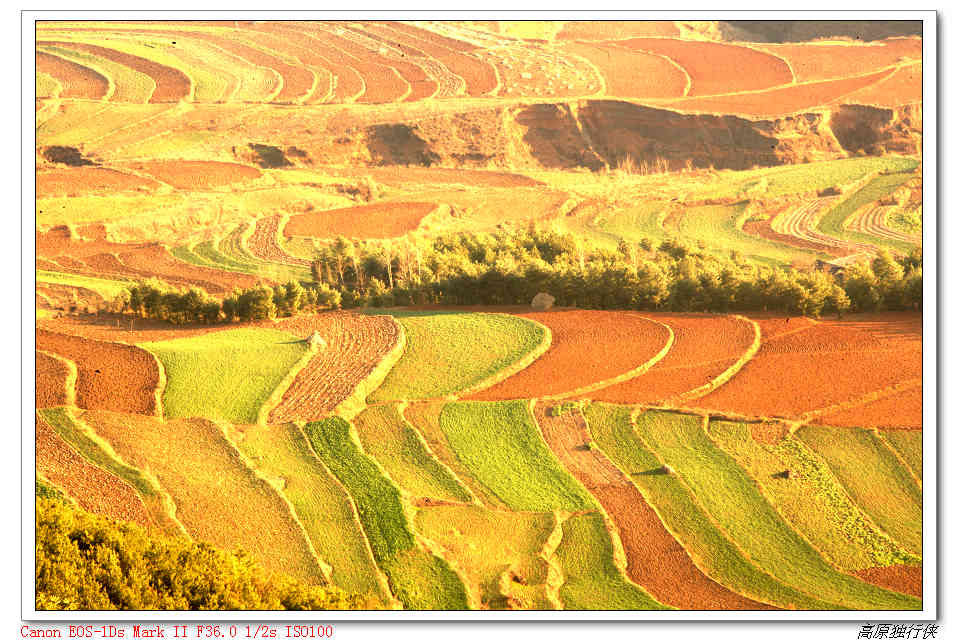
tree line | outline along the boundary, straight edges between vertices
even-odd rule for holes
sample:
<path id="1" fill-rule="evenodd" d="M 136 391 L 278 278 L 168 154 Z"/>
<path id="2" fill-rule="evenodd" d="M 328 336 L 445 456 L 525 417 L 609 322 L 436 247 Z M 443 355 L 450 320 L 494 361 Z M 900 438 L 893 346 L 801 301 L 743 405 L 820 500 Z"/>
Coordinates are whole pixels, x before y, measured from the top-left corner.
<path id="1" fill-rule="evenodd" d="M 721 257 L 700 244 L 670 238 L 656 245 L 648 238 L 636 243 L 620 241 L 616 249 L 598 246 L 577 235 L 530 227 L 526 230 L 489 233 L 456 233 L 428 239 L 405 239 L 397 241 L 350 241 L 342 237 L 322 248 L 311 269 L 316 282 L 340 293 L 342 307 L 415 305 L 422 304 L 481 305 L 528 304 L 539 291 L 556 296 L 556 305 L 598 309 L 664 310 L 688 312 L 771 311 L 816 316 L 825 313 L 914 309 L 921 307 L 922 289 L 921 249 L 899 257 L 882 250 L 873 259 L 838 270 L 764 265 L 732 251 Z"/>

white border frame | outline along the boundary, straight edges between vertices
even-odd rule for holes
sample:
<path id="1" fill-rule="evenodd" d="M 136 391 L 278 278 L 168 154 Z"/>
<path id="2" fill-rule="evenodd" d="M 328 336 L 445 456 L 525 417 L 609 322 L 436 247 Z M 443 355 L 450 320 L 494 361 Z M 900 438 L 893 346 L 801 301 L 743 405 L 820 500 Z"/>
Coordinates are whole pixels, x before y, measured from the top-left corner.
<path id="1" fill-rule="evenodd" d="M 21 617 L 28 622 L 136 622 L 141 623 L 260 622 L 435 621 L 453 622 L 472 621 L 685 621 L 796 621 L 936 621 L 942 569 L 938 567 L 939 477 L 937 465 L 939 451 L 937 314 L 938 168 L 937 16 L 935 11 L 582 11 L 384 11 L 107 11 L 22 11 L 21 16 L 21 248 Z M 923 609 L 919 611 L 717 611 L 351 611 L 322 612 L 256 611 L 169 612 L 141 611 L 36 611 L 35 606 L 35 531 L 35 449 L 33 409 L 35 400 L 35 312 L 35 111 L 35 20 L 228 20 L 240 13 L 245 20 L 348 20 L 413 19 L 460 20 L 478 19 L 543 20 L 711 20 L 734 19 L 773 20 L 908 20 L 923 21 L 923 199 L 925 211 L 935 213 L 923 219 L 923 275 L 923 479 L 934 480 L 923 485 Z"/>

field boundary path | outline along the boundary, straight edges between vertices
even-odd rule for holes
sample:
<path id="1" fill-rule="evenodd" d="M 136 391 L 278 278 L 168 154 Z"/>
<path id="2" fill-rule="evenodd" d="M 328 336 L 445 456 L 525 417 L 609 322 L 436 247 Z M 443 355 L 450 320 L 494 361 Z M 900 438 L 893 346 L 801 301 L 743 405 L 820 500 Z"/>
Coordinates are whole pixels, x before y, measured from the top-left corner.
<path id="1" fill-rule="evenodd" d="M 675 402 L 679 403 L 700 398 L 709 394 L 730 380 L 757 354 L 762 344 L 762 334 L 760 326 L 753 320 L 740 315 L 733 316 L 752 325 L 754 332 L 754 337 L 753 341 L 738 360 L 720 374 L 703 385 L 683 393 L 666 402 L 668 404 Z"/>

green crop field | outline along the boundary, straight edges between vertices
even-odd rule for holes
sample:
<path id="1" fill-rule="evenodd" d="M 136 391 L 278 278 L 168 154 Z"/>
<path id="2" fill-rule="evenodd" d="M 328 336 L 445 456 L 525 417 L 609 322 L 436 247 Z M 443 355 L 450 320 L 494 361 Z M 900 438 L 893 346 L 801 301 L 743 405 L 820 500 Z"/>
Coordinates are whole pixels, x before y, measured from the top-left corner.
<path id="1" fill-rule="evenodd" d="M 89 289 L 95 292 L 107 300 L 111 300 L 125 292 L 131 283 L 126 281 L 108 279 L 42 270 L 36 270 L 36 277 L 37 283 L 45 283 Z"/>
<path id="2" fill-rule="evenodd" d="M 388 578 L 393 593 L 405 607 L 416 609 L 464 609 L 468 607 L 468 597 L 462 581 L 446 562 L 420 547 L 413 528 L 406 515 L 398 488 L 360 448 L 351 425 L 339 417 L 318 422 L 308 423 L 304 429 L 316 453 L 349 492 L 356 503 L 360 518 L 375 559 Z"/>
<path id="3" fill-rule="evenodd" d="M 706 511 L 749 556 L 758 567 L 786 583 L 849 608 L 866 609 L 921 609 L 920 600 L 879 588 L 837 571 L 822 558 L 820 554 L 783 521 L 778 513 L 759 492 L 754 482 L 731 457 L 712 443 L 703 430 L 701 417 L 649 410 L 636 419 L 635 431 L 655 453 L 687 483 Z"/>
<path id="4" fill-rule="evenodd" d="M 448 505 L 428 507 L 417 511 L 415 524 L 418 531 L 439 545 L 448 559 L 461 569 L 472 590 L 478 593 L 480 604 L 491 609 L 504 609 L 512 605 L 535 609 L 549 609 L 557 606 L 550 597 L 547 584 L 549 569 L 544 547 L 558 524 L 552 513 L 520 512 L 491 510 L 477 506 Z"/>
<path id="5" fill-rule="evenodd" d="M 253 423 L 257 421 L 259 410 L 290 370 L 308 351 L 307 343 L 290 334 L 276 330 L 243 328 L 228 330 L 188 338 L 142 343 L 141 347 L 155 354 L 165 369 L 167 382 L 163 395 L 164 415 L 169 418 L 186 417 L 202 417 L 236 423 Z"/>
<path id="6" fill-rule="evenodd" d="M 406 337 L 405 352 L 379 388 L 369 398 L 369 402 L 439 398 L 473 387 L 520 360 L 538 348 L 546 338 L 546 331 L 542 326 L 527 320 L 507 315 L 463 312 L 385 312 L 396 316 L 403 327 Z"/>
<path id="7" fill-rule="evenodd" d="M 439 424 L 451 447 L 465 467 L 496 496 L 514 510 L 550 511 L 555 510 L 573 511 L 597 508 L 596 502 L 562 465 L 546 445 L 533 419 L 527 401 L 510 401 L 506 402 L 459 402 L 447 404 L 442 411 Z"/>
<path id="8" fill-rule="evenodd" d="M 920 480 L 923 474 L 923 467 L 922 463 L 923 455 L 923 435 L 921 431 L 909 430 L 883 430 L 879 433 L 894 449 L 898 453 Z"/>
<path id="9" fill-rule="evenodd" d="M 565 609 L 588 610 L 655 610 L 672 609 L 658 602 L 642 589 L 625 578 L 621 570 L 614 563 L 612 545 L 609 533 L 600 513 L 588 513 L 571 517 L 562 523 L 562 538 L 555 555 L 560 564 L 564 579 L 559 595 Z"/>
<path id="10" fill-rule="evenodd" d="M 835 475 L 843 484 L 851 496 L 874 521 L 908 551 L 916 555 L 922 555 L 922 493 L 908 470 L 901 466 L 894 453 L 871 430 L 857 429 L 837 430 L 807 425 L 797 432 L 798 437 L 825 460 Z"/>
<path id="11" fill-rule="evenodd" d="M 426 444 L 413 427 L 403 420 L 396 404 L 389 404 L 370 407 L 353 420 L 364 451 L 375 459 L 404 491 L 412 496 L 466 502 L 472 501 L 471 495 L 459 482 L 452 473 L 431 454 Z"/>
<path id="12" fill-rule="evenodd" d="M 696 563 L 711 578 L 748 597 L 784 608 L 823 610 L 843 609 L 839 605 L 825 601 L 780 581 L 757 567 L 707 513 L 689 486 L 674 475 L 661 473 L 663 463 L 648 448 L 632 429 L 630 416 L 631 408 L 603 403 L 591 403 L 584 411 L 590 431 L 598 446 L 631 480 Z"/>
<path id="13" fill-rule="evenodd" d="M 599 216 L 592 225 L 602 232 L 633 243 L 648 239 L 657 244 L 665 240 L 669 236 L 659 222 L 660 217 L 666 208 L 667 203 L 659 201 L 650 201 L 629 208 L 616 211 L 606 216 Z"/>
<path id="14" fill-rule="evenodd" d="M 708 435 L 743 468 L 757 482 L 763 493 L 794 528 L 802 535 L 832 564 L 850 573 L 870 567 L 921 561 L 908 553 L 871 522 L 854 503 L 824 461 L 798 439 L 789 436 L 774 445 L 759 444 L 751 436 L 748 424 L 712 420 L 708 427 Z M 784 471 L 788 471 L 788 478 L 781 478 Z"/>
<path id="15" fill-rule="evenodd" d="M 821 232 L 834 237 L 851 241 L 868 243 L 906 253 L 912 250 L 914 246 L 905 242 L 878 236 L 848 230 L 844 228 L 845 221 L 862 207 L 874 202 L 885 196 L 890 194 L 913 177 L 911 173 L 895 173 L 876 177 L 824 214 L 819 222 L 818 228 Z"/>
<path id="16" fill-rule="evenodd" d="M 347 492 L 326 467 L 315 455 L 309 442 L 302 430 L 292 424 L 277 426 L 253 426 L 246 428 L 236 440 L 236 446 L 255 464 L 258 471 L 270 478 L 282 479 L 282 493 L 289 500 L 322 561 L 330 566 L 333 583 L 347 591 L 372 596 L 382 607 L 388 604 L 391 598 L 366 541 L 362 528 Z"/>

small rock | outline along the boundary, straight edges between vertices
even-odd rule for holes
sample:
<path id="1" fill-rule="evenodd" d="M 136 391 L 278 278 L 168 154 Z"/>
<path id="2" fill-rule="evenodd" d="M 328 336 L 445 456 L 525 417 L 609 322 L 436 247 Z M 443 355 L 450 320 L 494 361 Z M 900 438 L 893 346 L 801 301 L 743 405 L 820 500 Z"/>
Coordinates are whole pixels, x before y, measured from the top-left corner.
<path id="1" fill-rule="evenodd" d="M 540 292 L 531 300 L 531 306 L 534 310 L 543 311 L 550 309 L 555 303 L 555 297 L 545 292 Z"/>

